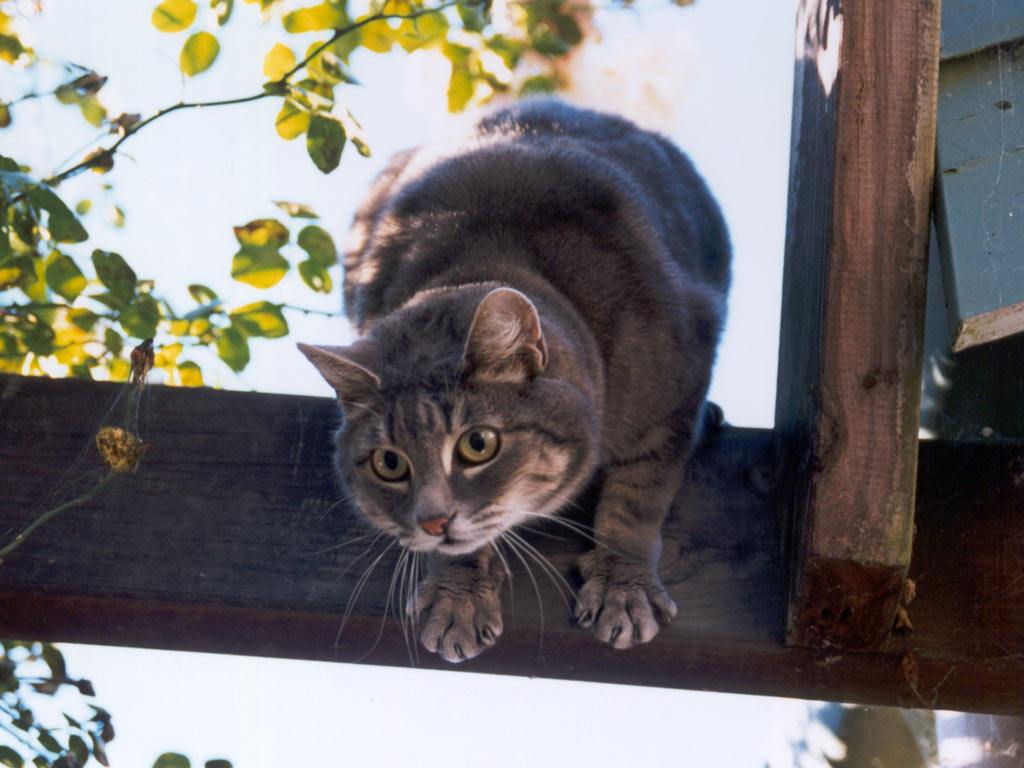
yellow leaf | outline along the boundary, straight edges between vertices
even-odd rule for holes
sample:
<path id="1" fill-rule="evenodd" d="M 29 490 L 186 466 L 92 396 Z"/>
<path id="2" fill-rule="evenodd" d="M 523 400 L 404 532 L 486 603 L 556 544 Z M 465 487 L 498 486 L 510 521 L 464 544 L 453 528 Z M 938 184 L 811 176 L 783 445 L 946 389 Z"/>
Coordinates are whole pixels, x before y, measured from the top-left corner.
<path id="1" fill-rule="evenodd" d="M 388 53 L 391 49 L 395 35 L 395 31 L 388 24 L 386 20 L 382 19 L 371 23 L 362 28 L 362 46 L 369 50 L 378 53 Z"/>
<path id="2" fill-rule="evenodd" d="M 194 76 L 207 70 L 213 63 L 219 54 L 220 46 L 216 37 L 209 32 L 201 31 L 190 36 L 186 41 L 180 54 L 179 60 L 182 71 L 188 76 Z"/>
<path id="3" fill-rule="evenodd" d="M 164 0 L 154 9 L 151 19 L 153 26 L 160 31 L 170 33 L 181 31 L 189 27 L 195 20 L 197 5 L 193 0 Z"/>
<path id="4" fill-rule="evenodd" d="M 154 365 L 158 367 L 164 367 L 169 365 L 173 365 L 176 361 L 183 348 L 182 343 L 175 343 L 162 345 L 155 357 Z"/>
<path id="5" fill-rule="evenodd" d="M 297 33 L 342 28 L 349 24 L 349 19 L 342 6 L 326 2 L 316 6 L 296 10 L 285 15 L 282 21 L 287 33 Z"/>
<path id="6" fill-rule="evenodd" d="M 189 361 L 184 361 L 178 366 L 178 370 L 180 381 L 182 386 L 196 387 L 203 386 L 203 379 L 200 367 L 196 363 Z"/>
<path id="7" fill-rule="evenodd" d="M 276 119 L 275 126 L 278 134 L 282 139 L 291 140 L 306 132 L 309 126 L 310 120 L 310 114 L 300 109 L 290 100 L 286 100 Z"/>
<path id="8" fill-rule="evenodd" d="M 284 77 L 296 64 L 296 59 L 294 54 L 291 49 L 281 43 L 276 43 L 269 53 L 266 56 L 263 63 L 263 74 L 272 80 L 278 80 Z"/>

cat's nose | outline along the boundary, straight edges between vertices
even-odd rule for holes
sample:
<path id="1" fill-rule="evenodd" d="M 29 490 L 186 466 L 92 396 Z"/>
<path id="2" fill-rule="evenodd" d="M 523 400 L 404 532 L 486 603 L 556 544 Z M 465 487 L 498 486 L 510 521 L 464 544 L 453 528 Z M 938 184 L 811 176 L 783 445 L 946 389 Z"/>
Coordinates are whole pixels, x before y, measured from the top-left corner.
<path id="1" fill-rule="evenodd" d="M 418 525 L 427 533 L 432 536 L 439 536 L 444 533 L 450 518 L 442 516 L 430 519 L 418 521 Z"/>

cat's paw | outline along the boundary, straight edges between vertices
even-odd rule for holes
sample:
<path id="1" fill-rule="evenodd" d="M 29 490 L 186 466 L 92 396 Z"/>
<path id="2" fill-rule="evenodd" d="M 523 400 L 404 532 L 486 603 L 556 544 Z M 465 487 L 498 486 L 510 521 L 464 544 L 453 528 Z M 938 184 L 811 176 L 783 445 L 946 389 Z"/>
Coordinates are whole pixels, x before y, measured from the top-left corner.
<path id="1" fill-rule="evenodd" d="M 429 578 L 419 585 L 415 599 L 408 608 L 420 629 L 420 640 L 426 649 L 437 653 L 447 661 L 455 663 L 475 657 L 494 644 L 503 631 L 499 590 L 490 586 L 477 584 L 469 586 L 455 585 Z"/>
<path id="2" fill-rule="evenodd" d="M 666 592 L 654 571 L 648 564 L 631 560 L 611 553 L 594 550 L 580 557 L 578 564 L 584 583 L 577 596 L 574 613 L 577 622 L 580 626 L 591 627 L 599 639 L 621 649 L 648 642 L 655 637 L 661 625 L 670 623 L 677 611 L 676 605 Z"/>

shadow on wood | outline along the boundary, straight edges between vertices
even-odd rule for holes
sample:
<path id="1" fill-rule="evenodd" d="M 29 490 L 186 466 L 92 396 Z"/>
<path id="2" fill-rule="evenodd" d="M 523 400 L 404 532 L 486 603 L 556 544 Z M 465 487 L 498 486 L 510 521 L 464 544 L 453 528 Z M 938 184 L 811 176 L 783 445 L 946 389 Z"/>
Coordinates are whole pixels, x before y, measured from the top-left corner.
<path id="1" fill-rule="evenodd" d="M 342 661 L 408 666 L 411 653 L 394 618 L 384 618 L 395 557 L 387 552 L 370 576 L 339 639 L 341 617 L 370 556 L 360 558 L 371 539 L 344 544 L 368 529 L 337 498 L 330 463 L 330 431 L 336 422 L 334 401 L 307 397 L 149 387 L 142 401 L 141 433 L 151 447 L 136 475 L 119 476 L 91 502 L 67 512 L 42 527 L 0 565 L 0 636 Z M 774 508 L 773 432 L 727 428 L 701 448 L 691 465 L 691 484 L 667 524 L 661 573 L 680 610 L 675 623 L 644 648 L 616 652 L 570 624 L 565 596 L 533 565 L 539 598 L 529 577 L 518 569 L 505 596 L 506 632 L 490 652 L 454 668 L 420 652 L 421 666 L 609 682 L 1010 713 L 1024 710 L 1024 452 L 1013 449 L 923 443 L 916 546 L 910 574 L 918 583 L 918 597 L 908 608 L 915 632 L 891 638 L 883 651 L 859 653 L 783 646 L 784 585 L 779 529 Z M 92 439 L 124 387 L 109 384 L 0 376 L 0 537 L 10 539 L 39 512 L 84 490 L 103 472 Z M 564 575 L 587 542 L 551 523 L 532 539 Z"/>

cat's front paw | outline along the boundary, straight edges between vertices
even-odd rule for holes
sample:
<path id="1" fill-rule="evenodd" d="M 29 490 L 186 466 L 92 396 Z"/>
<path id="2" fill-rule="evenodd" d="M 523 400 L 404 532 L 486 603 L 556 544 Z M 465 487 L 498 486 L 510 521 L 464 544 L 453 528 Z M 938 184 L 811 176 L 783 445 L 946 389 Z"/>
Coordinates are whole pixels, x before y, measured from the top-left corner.
<path id="1" fill-rule="evenodd" d="M 597 638 L 621 649 L 650 641 L 657 633 L 661 624 L 668 625 L 677 613 L 677 606 L 667 593 L 650 565 L 608 552 L 593 550 L 580 557 L 578 564 L 584 583 L 577 596 L 574 614 L 579 626 L 592 627 Z"/>
<path id="2" fill-rule="evenodd" d="M 427 650 L 437 653 L 450 662 L 457 663 L 476 656 L 495 643 L 503 630 L 499 590 L 488 585 L 475 584 L 466 586 L 428 579 L 419 585 L 416 598 L 409 609 L 421 629 L 420 640 Z"/>

